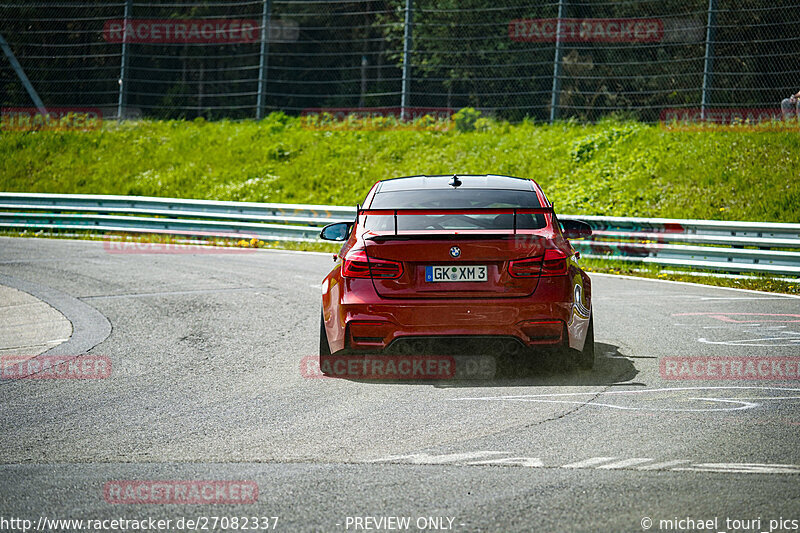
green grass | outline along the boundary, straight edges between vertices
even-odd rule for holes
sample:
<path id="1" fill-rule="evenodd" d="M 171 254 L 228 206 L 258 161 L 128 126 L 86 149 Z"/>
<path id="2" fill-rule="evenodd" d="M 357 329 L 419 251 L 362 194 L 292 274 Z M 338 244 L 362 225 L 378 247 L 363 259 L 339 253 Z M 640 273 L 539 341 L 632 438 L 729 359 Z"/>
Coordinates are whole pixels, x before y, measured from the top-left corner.
<path id="1" fill-rule="evenodd" d="M 654 125 L 609 120 L 593 125 L 561 123 L 555 125 L 517 124 L 481 120 L 479 132 L 440 131 L 434 125 L 417 129 L 390 127 L 382 131 L 367 131 L 353 126 L 320 132 L 303 126 L 301 120 L 276 113 L 259 122 L 147 121 L 105 124 L 102 130 L 91 132 L 0 132 L 0 191 L 140 195 L 230 200 L 354 205 L 376 180 L 411 174 L 498 173 L 537 179 L 560 212 L 574 214 L 800 222 L 800 135 L 796 130 L 778 131 L 724 127 L 702 131 L 673 131 Z"/>

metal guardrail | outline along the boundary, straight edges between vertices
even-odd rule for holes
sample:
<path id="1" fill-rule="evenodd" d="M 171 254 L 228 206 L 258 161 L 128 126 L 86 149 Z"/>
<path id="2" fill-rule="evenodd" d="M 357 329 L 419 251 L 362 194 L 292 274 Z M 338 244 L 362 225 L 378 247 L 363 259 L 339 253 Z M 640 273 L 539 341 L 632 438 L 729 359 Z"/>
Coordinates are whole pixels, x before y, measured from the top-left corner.
<path id="1" fill-rule="evenodd" d="M 727 272 L 761 273 L 800 276 L 800 224 L 649 218 L 639 218 L 561 215 L 560 219 L 580 219 L 590 224 L 594 230 L 591 240 L 572 241 L 574 246 L 585 258 L 609 258 L 668 266 L 687 267 Z"/>
<path id="2" fill-rule="evenodd" d="M 320 227 L 333 222 L 353 220 L 355 207 L 317 205 L 260 203 L 100 195 L 72 195 L 0 192 L 0 228 L 67 231 L 90 231 L 104 233 L 156 233 L 190 237 L 232 237 L 304 241 L 317 240 Z M 690 267 L 726 272 L 763 273 L 800 276 L 800 224 L 558 215 L 561 220 L 583 220 L 593 227 L 591 240 L 572 240 L 584 258 L 606 258 L 681 267 Z"/>
<path id="3" fill-rule="evenodd" d="M 158 233 L 185 236 L 259 238 L 265 240 L 316 240 L 321 226 L 334 222 L 354 219 L 355 208 L 334 206 L 295 204 L 280 204 L 104 195 L 68 195 L 37 193 L 20 193 L 0 192 L 0 228 L 63 230 L 135 233 Z"/>

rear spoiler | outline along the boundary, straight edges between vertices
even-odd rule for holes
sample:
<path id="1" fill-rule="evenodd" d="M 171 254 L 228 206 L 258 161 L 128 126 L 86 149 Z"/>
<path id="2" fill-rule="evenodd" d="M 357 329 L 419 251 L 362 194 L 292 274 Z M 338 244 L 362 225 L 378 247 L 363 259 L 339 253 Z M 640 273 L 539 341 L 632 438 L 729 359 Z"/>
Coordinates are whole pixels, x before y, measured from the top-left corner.
<path id="1" fill-rule="evenodd" d="M 545 207 L 529 208 L 447 208 L 425 209 L 414 208 L 392 209 L 364 209 L 359 206 L 357 208 L 356 221 L 360 220 L 361 215 L 376 215 L 393 216 L 394 220 L 394 236 L 398 236 L 398 216 L 411 215 L 432 215 L 455 214 L 509 214 L 513 215 L 513 219 L 512 234 L 516 234 L 517 228 L 517 214 L 549 214 L 555 216 L 554 205 Z"/>

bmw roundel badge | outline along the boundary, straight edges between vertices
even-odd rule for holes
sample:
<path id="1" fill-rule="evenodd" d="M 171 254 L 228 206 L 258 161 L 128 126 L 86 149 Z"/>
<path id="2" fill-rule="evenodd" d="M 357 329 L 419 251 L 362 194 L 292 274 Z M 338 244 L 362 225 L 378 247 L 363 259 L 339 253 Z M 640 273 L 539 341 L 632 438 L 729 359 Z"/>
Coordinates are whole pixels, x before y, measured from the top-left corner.
<path id="1" fill-rule="evenodd" d="M 454 246 L 450 248 L 450 254 L 453 258 L 457 258 L 461 256 L 461 250 L 458 246 Z"/>

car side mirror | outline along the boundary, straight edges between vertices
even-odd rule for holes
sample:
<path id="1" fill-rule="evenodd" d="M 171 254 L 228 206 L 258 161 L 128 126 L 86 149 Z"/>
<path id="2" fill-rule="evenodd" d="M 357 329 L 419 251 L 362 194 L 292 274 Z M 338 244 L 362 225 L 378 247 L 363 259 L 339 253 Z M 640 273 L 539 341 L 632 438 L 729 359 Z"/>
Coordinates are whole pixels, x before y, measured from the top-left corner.
<path id="1" fill-rule="evenodd" d="M 320 238 L 324 240 L 333 241 L 345 241 L 348 237 L 353 224 L 352 222 L 341 222 L 327 225 L 320 231 Z"/>
<path id="2" fill-rule="evenodd" d="M 585 222 L 577 220 L 562 220 L 561 223 L 563 233 L 566 238 L 571 239 L 575 238 L 576 239 L 585 238 L 592 235 L 592 230 L 589 224 Z"/>

